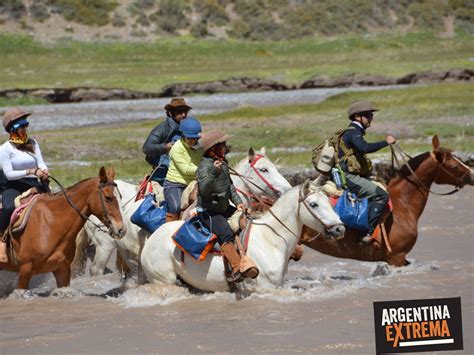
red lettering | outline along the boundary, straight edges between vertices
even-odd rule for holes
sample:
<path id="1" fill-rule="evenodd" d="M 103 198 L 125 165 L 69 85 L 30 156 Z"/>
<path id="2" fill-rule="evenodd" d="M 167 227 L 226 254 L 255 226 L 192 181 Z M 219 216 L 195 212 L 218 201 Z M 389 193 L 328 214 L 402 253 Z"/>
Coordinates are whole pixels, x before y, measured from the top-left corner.
<path id="1" fill-rule="evenodd" d="M 442 321 L 442 325 L 441 336 L 443 337 L 448 336 L 448 337 L 450 336 L 450 332 L 449 327 L 446 319 Z"/>
<path id="2" fill-rule="evenodd" d="M 434 322 L 430 322 L 429 324 L 430 332 L 430 336 L 433 337 L 437 337 L 441 336 L 441 329 L 439 320 Z"/>
<path id="3" fill-rule="evenodd" d="M 419 323 L 413 323 L 413 338 L 421 338 L 420 328 L 421 328 Z"/>
<path id="4" fill-rule="evenodd" d="M 385 327 L 386 335 L 386 340 L 387 342 L 391 341 L 395 341 L 394 340 L 392 336 L 392 327 L 393 329 L 392 325 L 389 325 Z"/>

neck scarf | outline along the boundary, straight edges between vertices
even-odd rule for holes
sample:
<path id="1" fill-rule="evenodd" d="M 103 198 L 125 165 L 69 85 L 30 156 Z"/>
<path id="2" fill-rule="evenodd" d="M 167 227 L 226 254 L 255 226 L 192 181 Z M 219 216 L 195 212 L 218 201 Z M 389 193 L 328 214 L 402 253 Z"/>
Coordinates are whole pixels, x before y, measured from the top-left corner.
<path id="1" fill-rule="evenodd" d="M 24 134 L 20 135 L 16 132 L 10 132 L 10 136 L 9 141 L 15 144 L 26 144 L 28 141 L 28 136 L 26 132 Z"/>

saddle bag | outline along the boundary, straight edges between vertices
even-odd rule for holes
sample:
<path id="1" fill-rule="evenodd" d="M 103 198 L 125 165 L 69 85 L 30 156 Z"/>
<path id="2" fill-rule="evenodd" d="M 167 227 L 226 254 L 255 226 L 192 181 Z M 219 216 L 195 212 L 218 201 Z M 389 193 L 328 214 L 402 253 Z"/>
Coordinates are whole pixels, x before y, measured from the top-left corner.
<path id="1" fill-rule="evenodd" d="M 365 232 L 369 230 L 368 219 L 368 214 L 369 210 L 368 205 L 368 198 L 358 198 L 355 194 L 345 190 L 338 200 L 334 208 L 336 213 L 338 214 L 341 220 L 347 227 L 360 230 Z"/>
<path id="2" fill-rule="evenodd" d="M 208 230 L 204 225 L 198 216 L 196 216 L 185 222 L 183 224 L 175 233 L 172 237 L 173 241 L 179 249 L 188 254 L 196 260 L 200 261 L 204 260 L 209 252 L 213 249 L 214 245 L 217 240 L 217 236 Z"/>
<path id="3" fill-rule="evenodd" d="M 166 215 L 167 209 L 165 200 L 164 202 L 163 200 L 157 208 L 156 204 L 154 194 L 149 194 L 145 196 L 143 201 L 131 217 L 131 222 L 144 229 L 151 233 L 155 231 L 162 225 L 166 222 Z"/>

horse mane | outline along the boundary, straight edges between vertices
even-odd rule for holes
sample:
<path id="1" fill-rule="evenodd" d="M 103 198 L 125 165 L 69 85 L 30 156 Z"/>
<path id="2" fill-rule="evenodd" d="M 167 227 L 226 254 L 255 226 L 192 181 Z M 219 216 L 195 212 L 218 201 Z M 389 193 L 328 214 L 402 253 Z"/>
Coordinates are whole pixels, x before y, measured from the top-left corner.
<path id="1" fill-rule="evenodd" d="M 95 178 L 96 177 L 89 177 L 91 178 L 86 178 L 81 180 L 73 185 L 66 188 L 64 188 L 65 193 L 75 188 L 79 185 L 83 183 L 88 180 Z M 52 193 L 54 192 L 42 194 L 43 197 L 47 197 L 52 198 L 56 197 L 60 195 L 63 196 L 63 192 L 62 190 L 59 190 L 59 191 Z"/>

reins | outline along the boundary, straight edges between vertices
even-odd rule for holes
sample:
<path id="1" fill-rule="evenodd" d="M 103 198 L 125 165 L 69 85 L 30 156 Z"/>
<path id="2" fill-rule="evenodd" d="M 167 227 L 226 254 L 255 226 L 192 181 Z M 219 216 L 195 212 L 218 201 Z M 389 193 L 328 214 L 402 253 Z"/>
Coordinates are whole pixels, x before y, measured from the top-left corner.
<path id="1" fill-rule="evenodd" d="M 306 198 L 311 194 L 318 192 L 319 191 L 313 191 L 309 194 L 305 196 L 302 195 L 303 187 L 302 185 L 298 193 L 298 205 L 297 216 L 299 216 L 301 203 L 301 201 L 311 215 L 328 230 L 331 228 L 326 224 L 315 214 L 313 212 L 306 202 Z M 301 237 L 297 235 L 290 229 L 285 224 L 270 208 L 268 211 L 270 214 L 272 216 L 288 231 L 294 236 L 298 239 Z M 259 224 L 252 220 L 251 224 L 252 223 Z"/>
<path id="2" fill-rule="evenodd" d="M 394 167 L 395 163 L 400 166 L 400 163 L 397 157 L 397 151 L 396 153 L 395 148 L 401 156 L 403 163 L 402 167 L 405 165 L 412 175 L 421 186 L 423 188 L 430 193 L 435 195 L 442 196 L 451 195 L 459 191 L 465 185 L 462 179 L 469 171 L 469 170 L 460 178 L 456 177 L 443 166 L 444 162 L 440 163 L 431 155 L 432 159 L 436 161 L 437 165 L 437 175 L 439 174 L 439 170 L 441 170 L 449 175 L 455 179 L 461 182 L 460 186 L 456 186 L 452 191 L 445 193 L 438 193 L 432 190 L 424 184 L 410 165 L 408 160 L 406 158 L 412 159 L 412 157 L 405 152 L 397 143 L 395 143 L 390 145 L 392 161 L 392 167 Z"/>
<path id="3" fill-rule="evenodd" d="M 103 210 L 105 223 L 109 230 L 105 230 L 101 225 L 96 223 L 89 218 L 91 217 L 86 216 L 73 202 L 67 194 L 66 190 L 63 186 L 57 179 L 50 175 L 49 174 L 49 178 L 53 180 L 59 187 L 61 191 L 65 197 L 69 205 L 78 213 L 80 217 L 87 221 L 91 222 L 98 230 L 109 233 L 112 237 L 111 228 L 111 222 L 109 214 L 106 208 L 102 192 L 102 189 L 107 186 L 112 186 L 117 187 L 117 184 L 114 182 L 99 183 L 99 195 L 101 203 Z"/>

